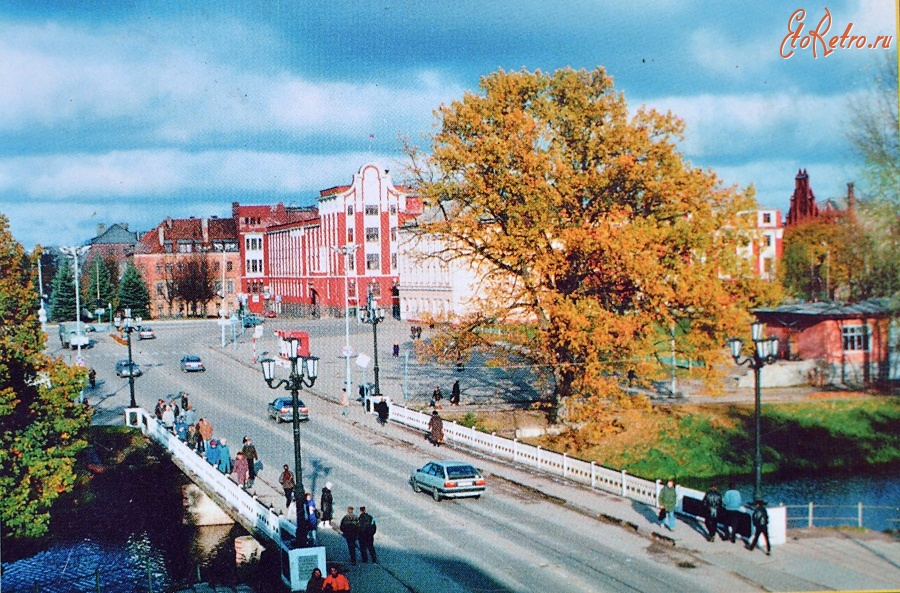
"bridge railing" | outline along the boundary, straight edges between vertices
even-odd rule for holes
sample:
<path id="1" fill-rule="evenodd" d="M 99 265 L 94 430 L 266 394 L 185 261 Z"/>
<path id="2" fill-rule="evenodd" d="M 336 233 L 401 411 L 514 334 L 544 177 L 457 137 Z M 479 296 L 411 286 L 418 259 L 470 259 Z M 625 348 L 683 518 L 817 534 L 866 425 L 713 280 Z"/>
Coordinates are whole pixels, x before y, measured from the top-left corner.
<path id="1" fill-rule="evenodd" d="M 662 485 L 659 480 L 653 481 L 629 475 L 626 471 L 609 468 L 589 462 L 520 442 L 516 439 L 509 439 L 486 433 L 451 422 L 444 422 L 444 439 L 488 454 L 494 457 L 525 465 L 546 473 L 559 476 L 590 487 L 652 506 L 656 506 Z M 390 419 L 419 430 L 428 431 L 429 415 L 393 403 L 390 408 Z M 769 507 L 769 533 L 772 545 L 783 544 L 786 540 L 786 513 L 784 507 Z M 683 496 L 702 499 L 705 493 L 689 488 L 677 486 L 678 502 L 676 512 L 692 517 L 696 517 L 682 511 Z"/>

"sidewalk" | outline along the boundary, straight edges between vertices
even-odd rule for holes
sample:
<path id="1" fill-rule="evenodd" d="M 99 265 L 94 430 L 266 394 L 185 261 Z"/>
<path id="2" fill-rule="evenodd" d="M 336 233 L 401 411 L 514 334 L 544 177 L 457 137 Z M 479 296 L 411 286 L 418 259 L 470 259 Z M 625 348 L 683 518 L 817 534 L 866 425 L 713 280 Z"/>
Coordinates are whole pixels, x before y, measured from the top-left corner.
<path id="1" fill-rule="evenodd" d="M 527 468 L 484 458 L 480 453 L 473 453 L 491 480 L 506 480 L 593 519 L 613 524 L 646 538 L 649 545 L 663 546 L 672 553 L 681 555 L 686 563 L 709 564 L 745 578 L 749 588 L 776 591 L 809 590 L 900 590 L 900 542 L 882 533 L 821 529 L 788 531 L 788 543 L 773 549 L 771 557 L 759 551 L 747 552 L 742 545 L 719 541 L 706 542 L 703 526 L 679 519 L 675 531 L 671 533 L 656 525 L 655 509 L 627 499 L 608 494 L 553 476 L 542 474 Z M 389 361 L 387 371 L 380 375 L 382 392 L 397 400 L 402 391 L 402 375 L 390 371 L 392 343 L 397 342 L 410 349 L 408 326 L 393 319 L 379 327 L 380 356 Z M 415 447 L 423 446 L 422 434 L 395 423 L 377 427 L 374 417 L 365 413 L 353 397 L 351 396 L 351 423 L 356 429 L 377 431 L 380 436 Z M 271 330 L 277 327 L 299 327 L 310 332 L 314 353 L 326 359 L 329 352 L 339 352 L 344 344 L 345 336 L 314 333 L 321 320 L 314 324 L 304 321 L 288 321 L 269 324 L 264 346 L 260 343 L 258 351 L 275 351 Z M 362 565 L 366 574 L 356 591 L 407 591 L 384 568 L 377 565 Z M 339 398 L 344 374 L 323 373 L 313 388 L 305 391 L 335 404 L 331 412 L 337 419 L 340 414 Z M 261 501 L 282 510 L 284 501 L 279 487 L 258 478 L 254 490 Z M 238 343 L 238 348 L 215 349 L 251 368 L 259 369 L 253 362 L 249 340 Z M 372 332 L 351 335 L 351 343 L 358 352 L 372 352 L 364 347 Z M 319 533 L 328 550 L 343 543 L 338 533 Z M 435 382 L 434 376 L 427 376 L 414 383 L 427 387 Z"/>

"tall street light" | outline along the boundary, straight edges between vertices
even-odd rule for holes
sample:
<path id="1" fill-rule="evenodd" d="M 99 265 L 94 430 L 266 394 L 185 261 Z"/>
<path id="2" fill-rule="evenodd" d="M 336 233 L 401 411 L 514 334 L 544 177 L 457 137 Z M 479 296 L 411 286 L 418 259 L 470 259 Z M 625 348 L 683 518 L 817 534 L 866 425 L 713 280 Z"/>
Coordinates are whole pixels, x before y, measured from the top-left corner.
<path id="1" fill-rule="evenodd" d="M 345 345 L 342 353 L 346 361 L 346 387 L 348 398 L 351 392 L 351 375 L 350 358 L 352 354 L 352 350 L 349 340 L 349 265 L 350 259 L 355 253 L 357 245 L 353 243 L 349 243 L 339 248 L 337 247 L 331 247 L 337 252 L 345 255 L 344 274 L 345 302 Z"/>
<path id="2" fill-rule="evenodd" d="M 377 325 L 385 319 L 385 312 L 383 308 L 377 306 L 374 293 L 370 287 L 367 298 L 367 304 L 360 312 L 360 320 L 364 323 L 371 324 L 373 328 L 374 373 L 375 389 L 375 397 L 380 396 L 379 372 L 377 339 Z"/>
<path id="3" fill-rule="evenodd" d="M 300 512 L 299 507 L 303 506 L 302 516 L 304 520 L 303 526 L 308 524 L 307 508 L 305 504 L 305 490 L 303 485 L 302 468 L 302 456 L 300 436 L 299 411 L 299 390 L 305 387 L 312 387 L 317 377 L 318 365 L 318 356 L 299 356 L 300 340 L 296 338 L 288 338 L 286 341 L 289 347 L 288 352 L 288 357 L 291 363 L 291 370 L 288 379 L 282 379 L 275 382 L 274 374 L 275 360 L 270 358 L 262 359 L 261 364 L 264 380 L 271 389 L 278 389 L 282 387 L 291 393 L 292 398 L 293 416 L 294 466 L 296 476 L 294 498 L 297 511 L 296 516 L 298 528 L 298 540 L 299 542 Z M 298 361 L 300 367 L 298 371 Z"/>
<path id="4" fill-rule="evenodd" d="M 753 354 L 740 361 L 743 342 L 740 338 L 733 338 L 727 342 L 733 358 L 736 364 L 741 365 L 747 364 L 754 370 L 755 392 L 755 478 L 754 501 L 762 500 L 762 489 L 761 482 L 762 464 L 761 441 L 761 390 L 760 371 L 765 365 L 775 362 L 778 352 L 778 339 L 774 337 L 768 338 L 763 338 L 764 326 L 761 322 L 753 322 L 751 326 L 751 335 L 754 346 Z"/>
<path id="5" fill-rule="evenodd" d="M 73 247 L 61 247 L 60 251 L 67 255 L 73 256 L 74 262 L 74 279 L 76 303 L 76 328 L 79 336 L 84 336 L 84 331 L 81 320 L 80 299 L 79 274 L 79 257 L 90 249 L 90 246 Z M 80 360 L 81 354 L 81 338 L 77 342 L 77 354 Z"/>
<path id="6" fill-rule="evenodd" d="M 124 320 L 117 316 L 114 321 L 115 326 L 127 335 L 128 359 L 130 398 L 130 408 L 137 408 L 135 396 L 134 375 L 134 365 L 132 357 L 132 341 L 131 334 L 135 331 L 139 331 L 142 323 L 142 318 L 138 316 L 135 320 L 131 316 L 131 309 L 126 307 Z"/>

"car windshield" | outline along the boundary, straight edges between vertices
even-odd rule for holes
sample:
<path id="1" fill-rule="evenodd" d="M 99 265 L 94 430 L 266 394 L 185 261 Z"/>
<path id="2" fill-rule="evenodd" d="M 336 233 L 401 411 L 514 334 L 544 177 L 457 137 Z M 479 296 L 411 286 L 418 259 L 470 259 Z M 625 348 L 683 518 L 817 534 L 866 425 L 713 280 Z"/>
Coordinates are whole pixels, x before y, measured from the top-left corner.
<path id="1" fill-rule="evenodd" d="M 189 356 L 184 358 L 185 362 L 200 362 L 200 358 L 195 356 Z"/>
<path id="2" fill-rule="evenodd" d="M 453 479 L 473 478 L 477 476 L 477 471 L 472 465 L 454 465 L 446 467 L 448 478 Z"/>

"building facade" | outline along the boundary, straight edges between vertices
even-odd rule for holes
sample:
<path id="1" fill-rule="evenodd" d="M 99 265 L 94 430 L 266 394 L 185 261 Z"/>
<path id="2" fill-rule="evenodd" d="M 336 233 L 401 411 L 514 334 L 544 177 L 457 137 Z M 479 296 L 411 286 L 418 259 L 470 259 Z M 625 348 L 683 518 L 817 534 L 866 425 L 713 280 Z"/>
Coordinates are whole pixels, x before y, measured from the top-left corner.
<path id="1" fill-rule="evenodd" d="M 784 226 L 780 210 L 758 210 L 747 213 L 755 218 L 755 222 L 752 226 L 751 236 L 747 244 L 738 247 L 738 255 L 749 262 L 752 273 L 763 280 L 770 281 L 775 280 L 779 261 L 782 259 Z"/>

